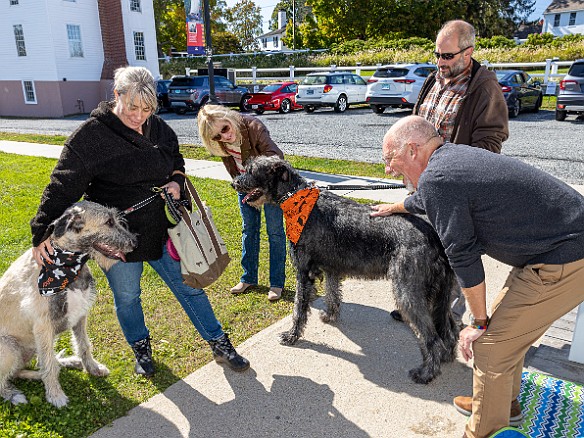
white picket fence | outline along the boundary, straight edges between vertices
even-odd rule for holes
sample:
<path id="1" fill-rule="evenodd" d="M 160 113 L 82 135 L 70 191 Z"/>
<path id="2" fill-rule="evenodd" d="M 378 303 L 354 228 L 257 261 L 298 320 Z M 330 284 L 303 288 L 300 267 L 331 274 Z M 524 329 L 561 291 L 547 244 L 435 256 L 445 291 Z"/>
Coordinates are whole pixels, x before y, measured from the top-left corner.
<path id="1" fill-rule="evenodd" d="M 299 81 L 308 73 L 323 71 L 351 71 L 360 75 L 364 71 L 374 71 L 383 64 L 364 66 L 358 64 L 354 66 L 340 66 L 332 65 L 328 67 L 296 67 L 292 65 L 287 68 L 261 68 L 253 67 L 251 68 L 231 69 L 234 73 L 235 82 L 241 84 L 253 85 L 255 91 L 259 91 L 260 84 L 264 83 L 268 81 L 294 80 Z M 544 69 L 544 73 L 528 73 L 535 78 L 541 78 L 541 82 L 545 85 L 546 93 L 552 95 L 556 94 L 558 80 L 564 76 L 563 74 L 558 74 L 558 67 L 569 67 L 573 61 L 561 61 L 557 59 L 548 59 L 544 62 L 522 63 L 490 63 L 486 60 L 481 63 L 491 69 L 523 69 L 527 68 Z M 284 73 L 279 76 L 273 74 Z M 262 75 L 266 73 L 270 73 L 270 75 Z"/>

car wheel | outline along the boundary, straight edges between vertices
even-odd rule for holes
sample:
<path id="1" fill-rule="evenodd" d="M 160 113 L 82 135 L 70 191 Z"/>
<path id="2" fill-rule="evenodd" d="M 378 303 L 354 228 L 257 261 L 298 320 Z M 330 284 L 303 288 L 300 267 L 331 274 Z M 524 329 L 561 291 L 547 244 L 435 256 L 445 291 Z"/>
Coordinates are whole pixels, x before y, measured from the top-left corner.
<path id="1" fill-rule="evenodd" d="M 540 109 L 542 105 L 543 96 L 540 94 L 536 103 L 533 109 L 534 114 L 535 113 L 539 112 Z"/>
<path id="2" fill-rule="evenodd" d="M 251 107 L 249 103 L 247 102 L 251 99 L 251 95 L 244 95 L 241 101 L 240 106 L 240 111 L 243 112 L 247 112 L 251 110 Z"/>
<path id="3" fill-rule="evenodd" d="M 304 105 L 304 110 L 309 113 L 310 113 L 314 112 L 316 108 L 314 106 L 310 105 L 306 105 L 305 107 Z"/>
<path id="4" fill-rule="evenodd" d="M 264 110 L 262 109 L 257 109 L 253 111 L 258 115 L 262 115 L 264 112 Z"/>
<path id="5" fill-rule="evenodd" d="M 564 111 L 556 109 L 555 115 L 555 119 L 558 121 L 563 121 L 565 120 L 567 115 L 567 111 Z"/>
<path id="6" fill-rule="evenodd" d="M 347 97 L 344 95 L 340 95 L 335 105 L 334 106 L 334 111 L 338 113 L 341 113 L 345 111 L 348 107 Z"/>
<path id="7" fill-rule="evenodd" d="M 385 110 L 385 107 L 381 105 L 370 105 L 370 106 L 374 113 L 378 114 L 382 114 Z"/>
<path id="8" fill-rule="evenodd" d="M 180 115 L 182 115 L 186 114 L 187 110 L 186 108 L 178 108 L 177 110 L 176 108 L 176 113 Z"/>
<path id="9" fill-rule="evenodd" d="M 290 112 L 291 110 L 291 104 L 290 100 L 286 99 L 284 99 L 281 103 L 279 112 L 282 113 L 286 114 Z"/>
<path id="10" fill-rule="evenodd" d="M 521 111 L 521 102 L 520 100 L 516 100 L 516 104 L 515 105 L 509 112 L 509 117 L 512 118 L 516 118 L 519 114 Z"/>

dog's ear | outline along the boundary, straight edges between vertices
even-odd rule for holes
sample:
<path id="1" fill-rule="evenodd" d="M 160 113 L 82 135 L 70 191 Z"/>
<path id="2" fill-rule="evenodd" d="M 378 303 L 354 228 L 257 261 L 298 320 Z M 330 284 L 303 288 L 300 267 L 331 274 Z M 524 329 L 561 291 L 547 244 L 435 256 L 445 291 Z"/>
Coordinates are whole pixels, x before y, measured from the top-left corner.
<path id="1" fill-rule="evenodd" d="M 60 238 L 68 231 L 72 231 L 78 233 L 84 228 L 85 222 L 82 216 L 83 210 L 79 207 L 75 206 L 66 210 L 64 214 L 59 218 L 52 223 L 49 227 L 53 227 L 53 233 L 56 238 Z"/>
<path id="2" fill-rule="evenodd" d="M 282 161 L 283 160 L 278 160 L 272 167 L 272 171 L 274 175 L 280 179 L 280 180 L 285 182 L 289 181 L 290 177 L 290 173 L 287 165 L 286 162 Z"/>

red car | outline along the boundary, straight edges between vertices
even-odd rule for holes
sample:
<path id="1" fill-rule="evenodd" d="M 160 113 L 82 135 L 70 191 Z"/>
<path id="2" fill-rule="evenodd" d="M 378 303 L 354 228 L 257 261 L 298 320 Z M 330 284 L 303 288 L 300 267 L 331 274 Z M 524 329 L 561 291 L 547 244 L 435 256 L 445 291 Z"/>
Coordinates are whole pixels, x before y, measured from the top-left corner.
<path id="1" fill-rule="evenodd" d="M 270 84 L 263 88 L 261 92 L 256 93 L 252 93 L 250 98 L 246 101 L 246 107 L 251 110 L 255 111 L 256 114 L 261 114 L 265 111 L 278 111 L 281 113 L 288 113 L 293 110 L 298 109 L 302 109 L 301 105 L 297 104 L 295 96 L 298 89 L 298 83 L 289 81 L 287 82 L 279 82 Z"/>

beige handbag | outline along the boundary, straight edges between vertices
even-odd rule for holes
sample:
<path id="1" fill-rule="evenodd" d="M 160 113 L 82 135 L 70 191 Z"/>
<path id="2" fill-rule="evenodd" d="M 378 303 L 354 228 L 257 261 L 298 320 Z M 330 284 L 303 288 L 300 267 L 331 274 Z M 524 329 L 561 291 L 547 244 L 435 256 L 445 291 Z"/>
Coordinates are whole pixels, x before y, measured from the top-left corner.
<path id="1" fill-rule="evenodd" d="M 182 219 L 176 226 L 168 230 L 169 235 L 180 257 L 181 272 L 184 283 L 194 288 L 203 288 L 211 284 L 219 278 L 228 265 L 230 261 L 226 246 L 218 232 L 212 218 L 210 209 L 202 202 L 193 184 L 185 174 L 176 170 L 173 174 L 182 174 L 185 178 L 185 192 L 189 195 L 193 211 L 189 212 L 184 206 L 180 207 Z"/>

